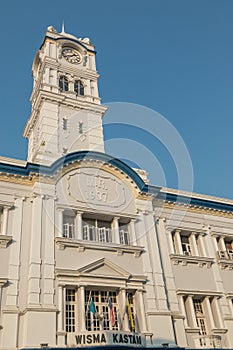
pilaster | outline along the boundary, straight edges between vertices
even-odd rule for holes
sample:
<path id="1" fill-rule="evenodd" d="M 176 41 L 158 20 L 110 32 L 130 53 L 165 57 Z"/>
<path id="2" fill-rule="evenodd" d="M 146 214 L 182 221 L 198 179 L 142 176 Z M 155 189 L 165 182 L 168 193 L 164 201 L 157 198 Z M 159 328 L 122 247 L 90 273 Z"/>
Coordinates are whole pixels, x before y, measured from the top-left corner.
<path id="1" fill-rule="evenodd" d="M 44 249 L 43 266 L 43 289 L 42 304 L 45 306 L 54 306 L 54 268 L 55 264 L 54 247 L 55 230 L 54 227 L 55 217 L 54 213 L 55 207 L 54 202 L 54 198 L 49 197 L 45 197 L 44 202 L 44 208 L 43 215 L 44 213 L 45 231 L 43 237 L 44 244 L 43 251 Z"/>
<path id="2" fill-rule="evenodd" d="M 28 305 L 40 305 L 41 299 L 40 300 L 41 294 L 41 284 L 40 286 L 41 280 L 41 257 L 42 223 L 42 211 L 43 199 L 41 195 L 35 195 L 33 199 L 32 206 L 32 218 L 31 235 L 31 239 L 29 259 L 29 263 L 28 286 Z"/>
<path id="3" fill-rule="evenodd" d="M 19 280 L 20 258 L 22 228 L 23 206 L 24 198 L 16 198 L 15 200 L 13 220 L 13 228 L 14 244 L 11 245 L 10 254 L 9 265 L 8 276 L 10 283 L 7 289 L 6 296 L 6 308 L 11 308 L 18 309 L 18 300 Z M 8 216 L 8 209 L 6 212 Z"/>

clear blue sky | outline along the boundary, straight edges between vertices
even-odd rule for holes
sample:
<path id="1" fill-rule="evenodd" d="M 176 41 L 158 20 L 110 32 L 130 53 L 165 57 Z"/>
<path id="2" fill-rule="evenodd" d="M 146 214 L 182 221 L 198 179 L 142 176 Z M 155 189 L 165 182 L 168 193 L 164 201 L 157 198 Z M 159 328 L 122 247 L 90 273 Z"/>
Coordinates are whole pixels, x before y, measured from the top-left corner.
<path id="1" fill-rule="evenodd" d="M 52 25 L 60 32 L 62 19 L 65 19 L 66 31 L 81 37 L 89 37 L 96 46 L 98 70 L 101 75 L 100 84 L 100 93 L 104 103 L 118 101 L 135 103 L 149 107 L 159 112 L 173 124 L 184 140 L 192 160 L 194 172 L 194 188 L 195 192 L 233 198 L 232 176 L 233 172 L 232 152 L 233 144 L 233 0 L 125 0 L 111 1 L 107 0 L 89 1 L 70 0 L 66 2 L 61 0 L 19 1 L 1 1 L 0 21 L 1 28 L 1 106 L 0 155 L 26 160 L 26 142 L 22 136 L 24 126 L 30 114 L 30 106 L 29 99 L 32 87 L 31 66 L 35 53 L 39 48 L 47 26 Z M 164 169 L 169 187 L 177 187 L 177 180 L 170 170 L 170 158 L 162 148 L 155 143 L 154 151 Z M 141 136 L 136 133 L 136 138 Z"/>

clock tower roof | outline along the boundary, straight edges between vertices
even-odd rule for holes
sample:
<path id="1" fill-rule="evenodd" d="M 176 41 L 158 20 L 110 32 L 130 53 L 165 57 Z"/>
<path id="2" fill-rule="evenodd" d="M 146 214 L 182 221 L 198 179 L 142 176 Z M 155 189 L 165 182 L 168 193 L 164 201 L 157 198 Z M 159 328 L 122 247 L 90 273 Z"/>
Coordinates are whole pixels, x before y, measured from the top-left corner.
<path id="1" fill-rule="evenodd" d="M 44 39 L 42 44 L 41 47 L 42 48 L 44 44 L 46 39 L 51 39 L 57 41 L 62 41 L 67 40 L 74 43 L 81 45 L 82 47 L 88 51 L 90 51 L 94 52 L 94 45 L 91 43 L 90 38 L 87 37 L 83 38 L 79 38 L 72 34 L 68 33 L 65 32 L 64 26 L 63 25 L 62 30 L 59 34 L 57 31 L 53 26 L 49 26 L 46 31 Z"/>

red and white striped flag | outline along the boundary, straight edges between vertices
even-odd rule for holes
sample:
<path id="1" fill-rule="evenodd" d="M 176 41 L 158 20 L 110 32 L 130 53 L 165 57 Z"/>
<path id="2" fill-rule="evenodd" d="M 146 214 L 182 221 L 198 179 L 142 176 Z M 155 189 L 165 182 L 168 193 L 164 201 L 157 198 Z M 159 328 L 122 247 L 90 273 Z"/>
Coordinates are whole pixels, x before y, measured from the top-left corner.
<path id="1" fill-rule="evenodd" d="M 114 309 L 110 296 L 108 299 L 108 303 L 110 310 L 110 319 L 112 326 L 115 326 L 116 321 Z"/>

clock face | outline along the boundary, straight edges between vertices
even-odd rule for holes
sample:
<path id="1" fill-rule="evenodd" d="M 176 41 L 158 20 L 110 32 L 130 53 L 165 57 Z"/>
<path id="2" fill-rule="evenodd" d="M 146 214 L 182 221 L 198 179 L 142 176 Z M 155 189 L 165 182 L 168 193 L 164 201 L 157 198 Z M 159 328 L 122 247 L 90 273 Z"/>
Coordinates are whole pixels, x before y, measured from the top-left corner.
<path id="1" fill-rule="evenodd" d="M 77 50 L 70 48 L 64 48 L 62 51 L 62 56 L 70 63 L 77 64 L 81 62 L 82 60 L 82 58 L 80 54 Z"/>

